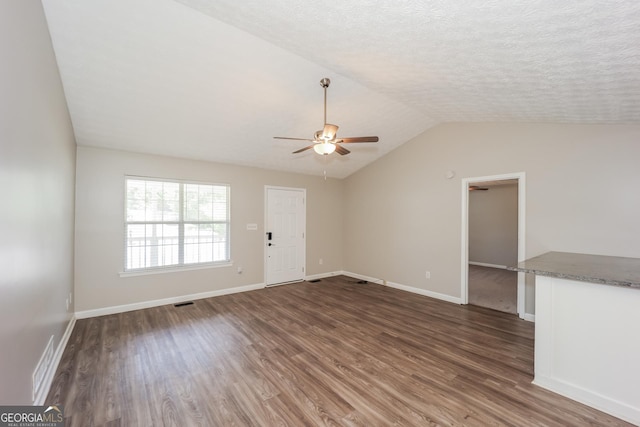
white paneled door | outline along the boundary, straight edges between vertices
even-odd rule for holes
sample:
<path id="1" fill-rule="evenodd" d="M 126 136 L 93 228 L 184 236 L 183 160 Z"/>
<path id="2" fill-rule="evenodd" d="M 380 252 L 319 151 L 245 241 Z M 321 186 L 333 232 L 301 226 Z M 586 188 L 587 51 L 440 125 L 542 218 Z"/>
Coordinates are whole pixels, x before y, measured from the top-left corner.
<path id="1" fill-rule="evenodd" d="M 273 187 L 266 187 L 266 226 L 265 230 L 266 282 L 267 286 L 305 280 L 305 231 L 306 223 L 305 190 Z"/>

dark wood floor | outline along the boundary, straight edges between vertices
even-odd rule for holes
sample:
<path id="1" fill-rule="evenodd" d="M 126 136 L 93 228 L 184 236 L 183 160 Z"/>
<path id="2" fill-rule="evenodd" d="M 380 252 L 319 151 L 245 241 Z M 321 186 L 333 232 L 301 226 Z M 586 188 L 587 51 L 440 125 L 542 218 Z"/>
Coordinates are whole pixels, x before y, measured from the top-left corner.
<path id="1" fill-rule="evenodd" d="M 357 284 L 354 279 L 342 276 L 315 283 L 303 283 L 196 301 L 194 305 L 179 308 L 167 306 L 77 321 L 46 402 L 63 404 L 68 426 L 160 426 L 165 425 L 188 426 L 289 426 L 314 425 L 376 426 L 467 425 L 472 426 L 511 425 L 515 426 L 626 425 L 622 421 L 532 385 L 533 357 L 533 325 L 510 315 L 472 306 L 459 306 L 373 284 Z"/>

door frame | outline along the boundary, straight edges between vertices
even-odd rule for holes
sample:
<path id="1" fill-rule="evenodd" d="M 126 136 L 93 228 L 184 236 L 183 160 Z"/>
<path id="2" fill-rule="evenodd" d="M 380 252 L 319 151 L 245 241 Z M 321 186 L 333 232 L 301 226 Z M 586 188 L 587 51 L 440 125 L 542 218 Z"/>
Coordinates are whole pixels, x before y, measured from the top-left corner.
<path id="1" fill-rule="evenodd" d="M 307 196 L 306 192 L 306 188 L 299 188 L 278 186 L 268 185 L 264 185 L 264 210 L 263 231 L 264 229 L 263 238 L 263 257 L 264 281 L 265 287 L 276 286 L 281 283 L 269 285 L 267 281 L 268 275 L 268 264 L 267 241 L 266 231 L 268 224 L 268 190 L 301 191 L 303 196 L 303 227 L 304 243 L 302 248 L 303 280 L 305 279 L 306 275 L 306 222 L 307 224 L 306 201 Z M 283 284 L 296 283 L 294 282 L 284 282 Z"/>
<path id="2" fill-rule="evenodd" d="M 468 283 L 469 243 L 469 186 L 487 181 L 518 180 L 518 262 L 523 262 L 526 258 L 525 232 L 526 228 L 525 218 L 526 198 L 526 176 L 525 172 L 512 173 L 480 177 L 463 178 L 461 181 L 462 185 L 462 213 L 461 236 L 461 300 L 462 304 L 468 304 L 468 294 L 469 290 Z M 517 314 L 522 319 L 526 319 L 525 306 L 526 308 L 525 274 L 517 272 Z"/>

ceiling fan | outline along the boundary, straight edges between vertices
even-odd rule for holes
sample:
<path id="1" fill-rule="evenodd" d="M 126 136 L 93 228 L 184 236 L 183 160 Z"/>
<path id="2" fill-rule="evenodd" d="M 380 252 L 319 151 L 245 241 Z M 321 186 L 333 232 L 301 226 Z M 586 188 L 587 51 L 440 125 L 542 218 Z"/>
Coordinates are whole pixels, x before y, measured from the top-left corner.
<path id="1" fill-rule="evenodd" d="M 313 148 L 316 153 L 323 155 L 327 155 L 336 152 L 341 155 L 346 155 L 351 151 L 338 144 L 345 143 L 369 143 L 378 142 L 379 138 L 375 136 L 337 138 L 337 131 L 339 127 L 336 125 L 327 123 L 326 116 L 327 92 L 330 82 L 330 78 L 323 78 L 320 83 L 324 90 L 324 124 L 323 129 L 315 132 L 314 139 L 283 137 L 273 137 L 276 139 L 281 139 L 305 141 L 313 142 L 313 144 L 293 152 L 295 154 L 303 152 L 309 149 Z"/>
<path id="2" fill-rule="evenodd" d="M 470 186 L 469 187 L 469 191 L 486 191 L 490 189 L 486 187 L 481 187 L 476 185 L 472 185 Z"/>

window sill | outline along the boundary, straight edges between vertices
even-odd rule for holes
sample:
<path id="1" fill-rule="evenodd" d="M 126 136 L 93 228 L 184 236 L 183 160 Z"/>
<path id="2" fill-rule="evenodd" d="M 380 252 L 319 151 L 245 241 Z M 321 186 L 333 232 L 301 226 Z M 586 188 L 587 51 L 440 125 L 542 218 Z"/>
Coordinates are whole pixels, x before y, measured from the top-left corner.
<path id="1" fill-rule="evenodd" d="M 186 266 L 146 269 L 119 272 L 119 277 L 129 277 L 147 275 L 181 272 L 194 270 L 209 269 L 214 268 L 229 267 L 233 266 L 233 260 L 228 262 L 207 264 L 201 265 Z"/>

